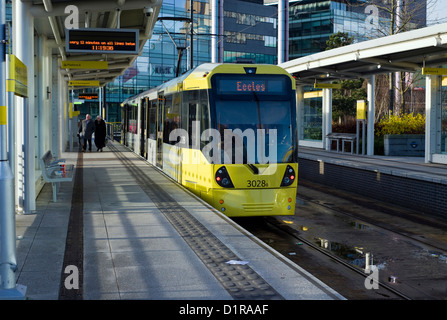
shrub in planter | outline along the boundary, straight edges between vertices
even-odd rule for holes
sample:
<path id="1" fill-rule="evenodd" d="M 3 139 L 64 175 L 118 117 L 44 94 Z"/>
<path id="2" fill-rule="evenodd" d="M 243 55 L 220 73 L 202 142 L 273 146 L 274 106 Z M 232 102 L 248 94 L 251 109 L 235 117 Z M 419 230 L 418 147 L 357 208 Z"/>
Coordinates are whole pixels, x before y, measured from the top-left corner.
<path id="1" fill-rule="evenodd" d="M 382 136 L 388 134 L 425 134 L 425 115 L 418 114 L 415 116 L 412 114 L 406 114 L 399 116 L 391 115 L 383 119 L 378 123 L 376 125 L 375 131 L 377 136 Z"/>
<path id="2" fill-rule="evenodd" d="M 395 116 L 391 115 L 380 122 L 376 125 L 376 135 L 379 137 L 384 137 L 384 154 L 394 156 L 424 156 L 425 146 L 425 115 L 420 115 L 407 114 L 400 116 Z"/>

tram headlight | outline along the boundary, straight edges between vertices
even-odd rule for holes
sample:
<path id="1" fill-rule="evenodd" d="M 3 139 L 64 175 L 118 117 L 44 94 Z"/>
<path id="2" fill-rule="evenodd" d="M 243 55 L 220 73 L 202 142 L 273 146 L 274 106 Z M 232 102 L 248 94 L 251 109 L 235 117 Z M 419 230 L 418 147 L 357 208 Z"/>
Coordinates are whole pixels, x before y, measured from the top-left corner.
<path id="1" fill-rule="evenodd" d="M 291 186 L 290 185 L 294 182 L 296 177 L 294 169 L 289 165 L 287 167 L 281 183 L 281 187 Z"/>
<path id="2" fill-rule="evenodd" d="M 225 166 L 221 166 L 216 172 L 215 176 L 215 180 L 218 184 L 220 186 L 226 188 L 234 188 L 234 186 L 231 180 L 227 170 Z"/>

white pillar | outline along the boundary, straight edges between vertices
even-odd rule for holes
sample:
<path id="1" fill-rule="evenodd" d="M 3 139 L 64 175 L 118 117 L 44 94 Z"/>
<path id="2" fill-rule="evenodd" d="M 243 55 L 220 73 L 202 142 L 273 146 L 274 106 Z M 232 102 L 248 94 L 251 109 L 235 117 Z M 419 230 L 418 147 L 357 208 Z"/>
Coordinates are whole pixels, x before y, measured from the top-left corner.
<path id="1" fill-rule="evenodd" d="M 304 105 L 303 88 L 301 85 L 297 85 L 296 88 L 296 112 L 297 116 L 298 140 L 298 144 L 301 139 L 303 139 L 304 134 L 303 121 L 303 113 Z"/>
<path id="2" fill-rule="evenodd" d="M 28 98 L 16 98 L 17 122 L 16 121 L 17 133 L 17 155 L 18 161 L 16 171 L 17 181 L 22 181 L 22 184 L 18 186 L 19 192 L 17 196 L 22 200 L 18 202 L 19 210 L 27 213 L 34 212 L 36 208 L 35 175 L 35 134 L 34 125 L 35 121 L 34 116 L 35 102 L 34 95 L 34 19 L 30 12 L 31 3 L 19 1 L 13 1 L 13 20 L 14 54 L 27 66 L 28 74 Z"/>
<path id="3" fill-rule="evenodd" d="M 330 145 L 326 139 L 326 135 L 332 132 L 332 89 L 325 89 L 327 88 L 323 89 L 322 114 L 322 132 L 323 148 L 326 150 L 330 150 Z"/>
<path id="4" fill-rule="evenodd" d="M 289 0 L 278 0 L 278 40 L 277 45 L 278 45 L 277 49 L 278 53 L 277 56 L 278 64 L 288 61 L 288 33 L 289 28 L 288 23 L 289 19 L 288 15 L 289 15 Z"/>
<path id="5" fill-rule="evenodd" d="M 217 63 L 218 61 L 218 43 L 217 39 L 218 39 L 217 35 L 219 31 L 218 26 L 218 4 L 219 0 L 212 0 L 210 1 L 211 7 L 211 39 L 211 62 L 213 63 Z"/>
<path id="6" fill-rule="evenodd" d="M 441 128 L 441 76 L 429 75 L 426 78 L 426 117 L 425 150 L 425 162 L 428 163 L 433 161 L 433 154 L 440 153 L 441 147 L 441 136 L 440 132 Z"/>
<path id="7" fill-rule="evenodd" d="M 58 58 L 53 57 L 51 62 L 53 71 L 51 77 L 52 85 L 51 108 L 51 117 L 49 120 L 51 127 L 51 143 L 50 147 L 53 153 L 54 152 L 59 149 L 59 145 L 58 141 L 60 134 L 58 123 L 58 112 L 59 98 L 60 92 L 58 84 L 59 77 L 58 66 Z"/>
<path id="8" fill-rule="evenodd" d="M 375 77 L 374 75 L 367 79 L 367 99 L 368 103 L 367 106 L 368 110 L 367 117 L 367 151 L 367 155 L 374 155 L 374 134 L 375 112 Z"/>
<path id="9" fill-rule="evenodd" d="M 57 150 L 53 150 L 53 152 L 57 157 L 61 157 L 62 152 L 65 151 L 68 140 L 68 129 L 67 131 L 68 123 L 68 109 L 69 93 L 68 86 L 60 69 L 56 68 L 56 70 L 58 77 L 58 88 L 59 92 L 57 110 L 58 141 Z M 59 61 L 58 66 L 62 63 Z"/>
<path id="10" fill-rule="evenodd" d="M 219 0 L 218 11 L 218 15 L 219 19 L 218 28 L 219 33 L 218 42 L 218 61 L 219 63 L 223 63 L 224 59 L 224 39 L 223 35 L 224 31 L 224 0 Z"/>
<path id="11" fill-rule="evenodd" d="M 8 147 L 8 114 L 6 87 L 6 52 L 6 45 L 4 41 L 8 39 L 6 38 L 5 25 L 6 21 L 5 10 L 6 4 L 4 0 L 0 0 L 0 5 L 0 101 L 0 280 L 0 300 L 7 299 L 24 299 L 26 290 L 22 291 L 17 288 L 16 281 L 15 272 L 17 268 L 16 249 L 16 242 L 14 194 L 14 176 L 9 164 L 7 151 Z"/>

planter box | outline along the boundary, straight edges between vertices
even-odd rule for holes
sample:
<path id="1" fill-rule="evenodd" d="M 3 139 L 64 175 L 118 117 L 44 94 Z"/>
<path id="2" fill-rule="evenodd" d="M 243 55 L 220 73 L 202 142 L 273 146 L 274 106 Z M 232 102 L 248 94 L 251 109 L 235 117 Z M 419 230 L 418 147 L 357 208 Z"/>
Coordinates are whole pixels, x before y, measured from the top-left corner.
<path id="1" fill-rule="evenodd" d="M 425 157 L 425 134 L 403 134 L 401 135 L 384 135 L 384 152 L 386 156 L 413 156 Z"/>

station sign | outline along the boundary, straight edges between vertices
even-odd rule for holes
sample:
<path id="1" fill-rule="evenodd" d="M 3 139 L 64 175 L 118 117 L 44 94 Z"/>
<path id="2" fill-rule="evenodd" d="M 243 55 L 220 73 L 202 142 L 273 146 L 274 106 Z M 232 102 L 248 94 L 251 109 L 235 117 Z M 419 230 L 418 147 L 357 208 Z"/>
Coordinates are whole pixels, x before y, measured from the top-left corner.
<path id="1" fill-rule="evenodd" d="M 314 88 L 321 89 L 341 89 L 341 84 L 337 83 L 315 83 L 314 86 Z"/>
<path id="2" fill-rule="evenodd" d="M 106 61 L 62 61 L 61 65 L 62 69 L 88 69 L 107 70 L 108 68 L 108 62 Z"/>
<path id="3" fill-rule="evenodd" d="M 7 106 L 0 106 L 0 125 L 7 125 Z"/>
<path id="4" fill-rule="evenodd" d="M 98 87 L 100 86 L 100 82 L 99 81 L 79 80 L 70 80 L 69 82 L 69 86 L 77 86 L 94 87 Z"/>
<path id="5" fill-rule="evenodd" d="M 98 100 L 98 93 L 79 93 L 78 98 L 78 99 L 83 100 Z"/>
<path id="6" fill-rule="evenodd" d="M 303 94 L 303 98 L 305 99 L 318 98 L 323 97 L 323 93 L 320 89 L 319 91 L 312 91 L 306 92 Z"/>
<path id="7" fill-rule="evenodd" d="M 357 120 L 366 120 L 366 104 L 365 100 L 357 100 Z"/>
<path id="8" fill-rule="evenodd" d="M 447 75 L 447 68 L 422 68 L 422 74 L 425 75 Z"/>
<path id="9" fill-rule="evenodd" d="M 139 54 L 139 30 L 135 29 L 118 29 L 96 28 L 92 28 L 90 29 L 66 29 L 66 52 L 71 53 L 98 53 L 121 54 Z"/>
<path id="10" fill-rule="evenodd" d="M 7 92 L 14 92 L 15 95 L 22 97 L 28 97 L 28 73 L 27 66 L 19 59 L 15 55 L 9 54 L 9 76 L 7 80 Z"/>

